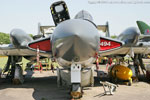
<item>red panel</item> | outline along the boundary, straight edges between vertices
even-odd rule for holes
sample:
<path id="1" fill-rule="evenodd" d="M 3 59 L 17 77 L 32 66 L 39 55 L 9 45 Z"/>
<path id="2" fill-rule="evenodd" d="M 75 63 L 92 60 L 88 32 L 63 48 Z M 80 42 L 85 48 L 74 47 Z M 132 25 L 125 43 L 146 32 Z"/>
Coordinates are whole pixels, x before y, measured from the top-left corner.
<path id="1" fill-rule="evenodd" d="M 39 48 L 39 50 L 44 51 L 51 51 L 51 46 L 50 39 L 45 39 L 47 40 L 43 40 L 33 43 L 29 44 L 29 47 L 33 49 L 37 49 L 38 46 Z"/>
<path id="2" fill-rule="evenodd" d="M 121 46 L 121 43 L 114 41 L 108 39 L 100 38 L 100 51 L 103 51 L 113 49 Z"/>

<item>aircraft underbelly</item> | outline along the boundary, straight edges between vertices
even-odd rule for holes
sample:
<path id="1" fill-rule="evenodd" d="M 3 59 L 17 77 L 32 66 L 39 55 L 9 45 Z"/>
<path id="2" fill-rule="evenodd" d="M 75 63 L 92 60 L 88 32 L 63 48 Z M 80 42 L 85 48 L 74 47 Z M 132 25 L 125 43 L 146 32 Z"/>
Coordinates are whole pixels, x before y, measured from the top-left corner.
<path id="1" fill-rule="evenodd" d="M 57 63 L 58 61 L 59 65 L 65 68 L 70 68 L 72 63 L 81 64 L 82 66 L 81 65 L 82 68 L 87 67 L 92 67 L 92 65 L 91 65 L 96 59 L 92 57 L 84 61 L 75 62 L 69 61 L 66 60 L 60 57 L 58 58 L 57 59 Z"/>

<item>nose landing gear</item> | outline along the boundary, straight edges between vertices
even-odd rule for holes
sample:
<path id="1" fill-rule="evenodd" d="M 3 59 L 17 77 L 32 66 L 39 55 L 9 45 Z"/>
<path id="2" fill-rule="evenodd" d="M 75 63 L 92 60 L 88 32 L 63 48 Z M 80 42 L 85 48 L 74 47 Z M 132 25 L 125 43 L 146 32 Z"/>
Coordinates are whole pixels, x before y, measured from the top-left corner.
<path id="1" fill-rule="evenodd" d="M 82 97 L 82 93 L 81 82 L 81 64 L 74 64 L 74 62 L 71 66 L 71 86 L 72 84 L 71 91 L 71 97 L 74 99 L 78 99 Z"/>

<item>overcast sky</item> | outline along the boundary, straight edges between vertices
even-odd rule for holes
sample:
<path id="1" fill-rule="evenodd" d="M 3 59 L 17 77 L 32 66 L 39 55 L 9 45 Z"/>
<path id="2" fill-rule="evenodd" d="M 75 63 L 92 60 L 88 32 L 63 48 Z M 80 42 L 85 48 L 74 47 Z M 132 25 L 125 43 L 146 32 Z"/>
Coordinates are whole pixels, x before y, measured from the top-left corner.
<path id="1" fill-rule="evenodd" d="M 95 23 L 100 25 L 106 23 L 106 21 L 109 21 L 110 30 L 110 34 L 113 35 L 117 35 L 127 28 L 132 26 L 133 27 L 137 27 L 136 22 L 137 20 L 141 20 L 144 21 L 150 25 L 150 4 L 90 4 L 89 5 L 88 0 L 64 0 L 67 4 L 71 18 L 75 18 L 74 17 L 79 11 L 83 9 L 88 11 L 93 17 Z M 43 25 L 54 25 L 51 15 L 49 7 L 55 1 L 59 1 L 57 0 L 0 0 L 0 32 L 10 33 L 11 30 L 15 28 L 20 28 L 27 32 L 28 33 L 37 34 L 37 32 L 38 22 L 39 22 Z"/>

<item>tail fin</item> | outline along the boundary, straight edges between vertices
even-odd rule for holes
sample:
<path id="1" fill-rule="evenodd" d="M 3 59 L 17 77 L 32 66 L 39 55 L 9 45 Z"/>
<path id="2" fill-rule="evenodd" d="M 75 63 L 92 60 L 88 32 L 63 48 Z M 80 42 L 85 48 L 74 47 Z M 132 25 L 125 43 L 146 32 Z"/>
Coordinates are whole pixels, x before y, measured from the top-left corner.
<path id="1" fill-rule="evenodd" d="M 149 31 L 150 30 L 150 26 L 145 23 L 142 21 L 137 21 L 137 24 L 142 35 L 143 33 L 144 35 L 147 30 Z"/>
<path id="2" fill-rule="evenodd" d="M 109 28 L 109 24 L 110 23 L 106 22 L 106 25 L 97 25 L 97 29 L 102 31 L 105 32 L 105 36 L 108 37 L 110 37 Z"/>
<path id="3" fill-rule="evenodd" d="M 41 35 L 41 33 L 40 29 L 41 23 L 39 21 L 38 26 L 38 31 L 37 35 Z"/>

